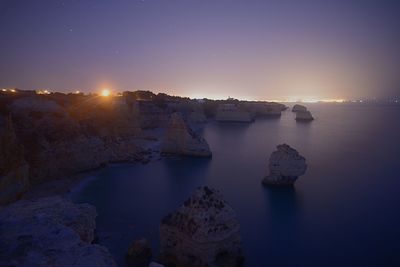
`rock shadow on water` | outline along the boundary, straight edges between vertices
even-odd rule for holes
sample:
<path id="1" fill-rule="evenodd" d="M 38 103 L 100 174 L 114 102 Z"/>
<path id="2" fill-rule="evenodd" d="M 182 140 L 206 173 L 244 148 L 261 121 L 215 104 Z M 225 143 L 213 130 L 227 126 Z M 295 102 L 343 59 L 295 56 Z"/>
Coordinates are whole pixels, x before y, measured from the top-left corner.
<path id="1" fill-rule="evenodd" d="M 297 219 L 299 212 L 301 208 L 301 196 L 299 192 L 297 192 L 295 187 L 264 187 L 265 194 L 270 207 L 271 215 L 272 222 L 283 223 L 287 222 L 292 223 Z"/>
<path id="2" fill-rule="evenodd" d="M 267 208 L 269 205 L 269 214 L 267 210 L 267 228 L 268 235 L 264 236 L 268 243 L 264 250 L 270 253 L 269 263 L 273 266 L 284 266 L 287 262 L 286 260 L 282 261 L 282 259 L 298 258 L 300 252 L 299 247 L 301 232 L 300 226 L 301 202 L 301 195 L 297 192 L 295 187 L 282 188 L 272 187 L 266 187 L 264 193 L 267 203 Z"/>

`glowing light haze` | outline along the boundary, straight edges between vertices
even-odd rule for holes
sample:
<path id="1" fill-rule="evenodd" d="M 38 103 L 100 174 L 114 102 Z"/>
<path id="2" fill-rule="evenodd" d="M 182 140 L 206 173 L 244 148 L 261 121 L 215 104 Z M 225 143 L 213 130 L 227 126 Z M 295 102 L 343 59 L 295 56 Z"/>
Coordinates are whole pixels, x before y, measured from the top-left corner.
<path id="1" fill-rule="evenodd" d="M 24 89 L 39 89 L 43 88 L 68 92 L 101 90 L 106 87 L 121 91 L 143 89 L 185 96 L 219 98 L 233 97 L 252 99 L 334 99 L 389 96 L 399 93 L 400 81 L 400 30 L 399 23 L 400 1 L 356 0 L 336 1 L 242 0 L 238 1 L 220 0 L 128 0 L 124 1 L 100 0 L 26 0 L 0 0 L 0 87 L 16 87 Z"/>

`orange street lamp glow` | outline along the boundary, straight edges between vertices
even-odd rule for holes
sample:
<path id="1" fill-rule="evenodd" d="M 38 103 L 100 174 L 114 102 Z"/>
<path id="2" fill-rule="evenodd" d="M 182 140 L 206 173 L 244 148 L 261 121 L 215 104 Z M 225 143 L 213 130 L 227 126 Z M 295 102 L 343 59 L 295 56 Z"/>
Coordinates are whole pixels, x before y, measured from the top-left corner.
<path id="1" fill-rule="evenodd" d="M 111 93 L 109 89 L 103 89 L 101 92 L 101 96 L 106 97 L 110 96 Z"/>

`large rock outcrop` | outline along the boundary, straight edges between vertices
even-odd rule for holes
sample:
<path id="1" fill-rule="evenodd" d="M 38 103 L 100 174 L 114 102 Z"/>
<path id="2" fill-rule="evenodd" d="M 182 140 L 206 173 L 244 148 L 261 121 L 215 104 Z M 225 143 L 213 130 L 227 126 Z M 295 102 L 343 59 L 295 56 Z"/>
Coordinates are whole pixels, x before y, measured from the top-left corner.
<path id="1" fill-rule="evenodd" d="M 218 108 L 217 113 L 215 119 L 220 122 L 250 122 L 254 121 L 253 117 L 251 113 L 245 110 L 241 110 L 240 108 L 233 104 L 221 104 Z"/>
<path id="2" fill-rule="evenodd" d="M 28 190 L 30 184 L 29 181 L 29 166 L 25 160 L 23 147 L 17 139 L 11 117 L 9 116 L 1 122 L 2 131 L 0 133 L 0 205 L 12 202 L 18 199 L 22 194 Z"/>
<path id="3" fill-rule="evenodd" d="M 302 112 L 307 111 L 307 108 L 304 106 L 299 104 L 295 104 L 292 108 L 292 112 Z"/>
<path id="4" fill-rule="evenodd" d="M 276 186 L 292 186 L 299 176 L 304 175 L 306 171 L 307 167 L 305 158 L 298 153 L 298 151 L 292 148 L 286 144 L 282 144 L 277 146 L 277 150 L 272 153 L 269 160 L 269 175 L 264 178 L 263 181 L 264 184 Z"/>
<path id="5" fill-rule="evenodd" d="M 116 265 L 110 254 L 106 248 L 99 245 L 92 244 L 94 236 L 96 211 L 94 207 L 88 204 L 74 204 L 59 197 L 53 197 L 49 198 L 44 198 L 33 201 L 19 201 L 8 206 L 0 211 L 0 266 L 41 266 L 68 267 L 77 266 L 82 267 L 86 266 L 111 267 Z"/>
<path id="6" fill-rule="evenodd" d="M 302 111 L 296 112 L 296 118 L 294 118 L 298 121 L 310 121 L 314 120 L 314 119 L 310 111 L 306 110 L 308 111 Z"/>
<path id="7" fill-rule="evenodd" d="M 311 121 L 314 119 L 310 111 L 304 106 L 297 104 L 293 106 L 292 111 L 296 113 L 296 118 L 294 118 L 298 121 Z"/>
<path id="8" fill-rule="evenodd" d="M 173 154 L 178 155 L 191 156 L 210 157 L 212 154 L 208 144 L 204 138 L 197 134 L 186 124 L 181 115 L 177 113 L 173 113 L 166 131 L 166 135 L 162 143 L 161 152 L 165 154 Z"/>
<path id="9" fill-rule="evenodd" d="M 107 99 L 92 97 L 84 97 L 84 99 L 72 100 L 68 96 L 48 97 L 35 95 L 19 98 L 10 104 L 9 109 L 18 127 L 18 134 L 19 140 L 24 146 L 27 151 L 25 158 L 29 166 L 30 183 L 35 184 L 83 171 L 97 168 L 109 162 L 132 161 L 140 159 L 140 155 L 143 151 L 136 143 L 136 138 L 141 137 L 142 134 L 137 113 L 130 103 L 121 98 Z"/>
<path id="10" fill-rule="evenodd" d="M 207 266 L 239 266 L 243 259 L 241 244 L 241 239 L 239 233 L 239 224 L 236 218 L 235 212 L 223 198 L 219 191 L 205 187 L 200 187 L 194 193 L 179 209 L 165 217 L 160 224 L 161 256 L 162 262 L 167 265 L 200 267 Z"/>

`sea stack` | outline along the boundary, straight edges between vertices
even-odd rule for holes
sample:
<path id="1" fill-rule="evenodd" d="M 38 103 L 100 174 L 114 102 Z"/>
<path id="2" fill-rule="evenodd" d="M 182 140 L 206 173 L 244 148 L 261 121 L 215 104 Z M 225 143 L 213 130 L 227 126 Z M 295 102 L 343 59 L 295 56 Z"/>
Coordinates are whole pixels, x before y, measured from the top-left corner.
<path id="1" fill-rule="evenodd" d="M 282 144 L 277 146 L 277 150 L 272 153 L 269 160 L 269 175 L 264 178 L 263 181 L 264 184 L 274 186 L 293 186 L 298 177 L 305 174 L 307 167 L 305 158 L 298 153 L 298 151 L 292 148 L 286 144 Z"/>
<path id="2" fill-rule="evenodd" d="M 311 121 L 314 119 L 310 111 L 308 111 L 306 107 L 298 104 L 297 104 L 293 106 L 292 111 L 296 113 L 296 118 L 294 118 L 298 121 Z"/>
<path id="3" fill-rule="evenodd" d="M 305 106 L 297 104 L 295 104 L 292 109 L 292 112 L 302 112 L 307 111 L 307 108 Z"/>
<path id="4" fill-rule="evenodd" d="M 162 144 L 161 151 L 164 154 L 171 154 L 189 156 L 208 157 L 212 156 L 209 146 L 205 139 L 200 136 L 193 131 L 185 122 L 181 116 L 177 113 L 172 113 L 170 121 L 167 130 L 165 138 Z"/>
<path id="5" fill-rule="evenodd" d="M 314 120 L 314 119 L 310 111 L 306 110 L 307 111 L 302 111 L 296 112 L 296 118 L 294 118 L 298 121 L 310 121 Z"/>
<path id="6" fill-rule="evenodd" d="M 207 266 L 239 266 L 243 260 L 241 245 L 241 239 L 239 233 L 239 224 L 236 218 L 235 212 L 223 198 L 220 192 L 206 186 L 198 188 L 190 198 L 189 197 L 179 209 L 163 218 L 160 227 L 160 237 L 161 243 L 160 250 L 162 262 L 167 265 L 200 267 Z"/>

